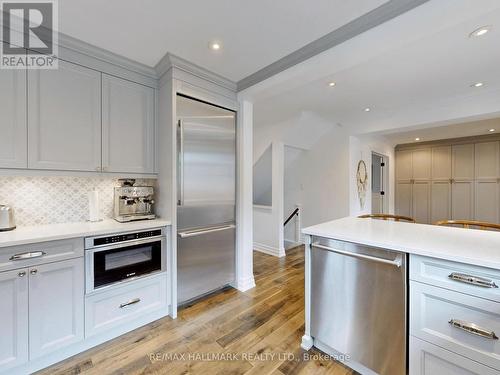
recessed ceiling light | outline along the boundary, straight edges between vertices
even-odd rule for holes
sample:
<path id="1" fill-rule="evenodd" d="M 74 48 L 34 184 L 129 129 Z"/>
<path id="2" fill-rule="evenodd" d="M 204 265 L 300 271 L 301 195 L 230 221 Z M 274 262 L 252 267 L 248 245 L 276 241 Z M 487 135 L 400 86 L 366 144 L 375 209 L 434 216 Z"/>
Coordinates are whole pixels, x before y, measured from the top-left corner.
<path id="1" fill-rule="evenodd" d="M 217 51 L 221 49 L 222 47 L 221 43 L 219 42 L 214 41 L 209 43 L 209 48 L 212 50 Z"/>
<path id="2" fill-rule="evenodd" d="M 485 84 L 482 82 L 477 82 L 471 85 L 471 87 L 473 87 L 478 88 L 483 86 Z"/>
<path id="3" fill-rule="evenodd" d="M 489 132 L 495 132 L 495 130 L 496 129 L 493 128 L 489 129 Z"/>
<path id="4" fill-rule="evenodd" d="M 471 33 L 470 32 L 469 37 L 478 37 L 482 36 L 486 34 L 491 30 L 491 26 L 483 26 L 475 30 Z"/>
<path id="5" fill-rule="evenodd" d="M 371 110 L 371 108 L 368 107 L 363 110 L 366 112 L 372 111 Z"/>
<path id="6" fill-rule="evenodd" d="M 331 87 L 334 87 L 336 84 L 336 82 L 329 82 L 329 84 L 327 84 Z"/>
<path id="7" fill-rule="evenodd" d="M 414 139 L 416 140 L 414 141 L 420 141 L 420 138 L 418 137 Z"/>

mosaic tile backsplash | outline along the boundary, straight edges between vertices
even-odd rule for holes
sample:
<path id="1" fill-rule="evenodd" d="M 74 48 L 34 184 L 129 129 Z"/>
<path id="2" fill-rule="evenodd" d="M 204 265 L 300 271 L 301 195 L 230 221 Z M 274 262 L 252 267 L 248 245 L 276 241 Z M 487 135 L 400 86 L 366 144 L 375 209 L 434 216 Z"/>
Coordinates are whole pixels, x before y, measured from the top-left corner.
<path id="1" fill-rule="evenodd" d="M 96 189 L 99 193 L 101 218 L 113 218 L 113 195 L 114 187 L 120 185 L 117 178 L 103 177 L 73 177 L 69 176 L 63 177 L 41 176 L 34 177 L 0 176 L 0 204 L 8 204 L 14 208 L 17 226 L 23 226 L 77 222 L 83 222 L 88 220 L 89 211 L 88 202 L 88 192 Z M 149 185 L 154 186 L 156 181 L 152 179 L 136 179 L 136 185 Z"/>

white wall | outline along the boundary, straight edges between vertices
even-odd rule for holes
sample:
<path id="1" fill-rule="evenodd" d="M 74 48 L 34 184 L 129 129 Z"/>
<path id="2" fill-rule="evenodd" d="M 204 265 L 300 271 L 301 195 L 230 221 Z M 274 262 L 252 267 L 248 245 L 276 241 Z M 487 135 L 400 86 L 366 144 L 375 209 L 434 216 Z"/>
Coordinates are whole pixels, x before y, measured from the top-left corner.
<path id="1" fill-rule="evenodd" d="M 371 156 L 373 152 L 386 156 L 388 161 L 389 183 L 385 191 L 385 196 L 388 201 L 388 213 L 394 213 L 394 188 L 395 184 L 394 179 L 394 147 L 385 137 L 377 136 L 364 135 L 362 136 L 353 136 L 349 137 L 349 146 L 350 150 L 349 163 L 349 195 L 350 207 L 349 212 L 350 216 L 358 216 L 358 215 L 371 212 L 371 183 L 372 179 L 371 172 Z M 357 165 L 360 160 L 364 160 L 367 167 L 368 177 L 368 182 L 364 208 L 361 207 L 359 202 L 357 185 L 356 181 Z"/>
<path id="2" fill-rule="evenodd" d="M 294 171 L 292 178 L 287 178 L 287 187 L 283 188 L 284 177 L 286 173 L 281 168 L 281 173 L 274 172 L 280 170 L 274 168 L 276 162 L 273 158 L 273 191 L 275 184 L 275 178 L 282 182 L 282 188 L 278 191 L 283 201 L 284 189 L 289 193 L 293 191 L 293 195 L 287 199 L 286 206 L 300 204 L 302 208 L 301 214 L 302 228 L 349 215 L 349 136 L 344 129 L 323 119 L 314 113 L 304 112 L 298 117 L 286 122 L 275 124 L 258 125 L 254 127 L 254 162 L 271 143 L 293 146 L 304 150 L 293 164 Z M 278 232 L 283 230 L 284 202 L 277 202 L 273 193 L 273 217 L 276 224 L 270 229 L 261 227 L 259 222 L 265 214 L 258 210 L 254 209 L 254 245 L 263 241 L 264 236 L 272 237 L 276 244 L 276 235 L 284 236 Z M 284 152 L 284 146 L 281 152 L 281 156 L 274 155 L 283 166 Z"/>

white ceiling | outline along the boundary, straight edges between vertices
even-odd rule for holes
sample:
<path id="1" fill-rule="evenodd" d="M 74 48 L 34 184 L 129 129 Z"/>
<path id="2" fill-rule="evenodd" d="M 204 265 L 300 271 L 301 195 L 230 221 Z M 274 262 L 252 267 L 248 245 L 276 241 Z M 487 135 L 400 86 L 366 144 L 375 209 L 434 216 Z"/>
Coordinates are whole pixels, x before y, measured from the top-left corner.
<path id="1" fill-rule="evenodd" d="M 254 101 L 254 119 L 257 127 L 293 117 L 303 111 L 313 111 L 334 123 L 347 127 L 351 134 L 357 134 L 433 124 L 441 124 L 445 121 L 473 118 L 499 112 L 500 106 L 500 0 L 441 0 L 431 1 L 284 72 L 241 93 Z M 482 25 L 493 25 L 492 31 L 481 38 L 469 38 L 469 33 Z M 485 82 L 485 86 L 476 89 L 469 85 L 479 81 Z M 333 88 L 328 87 L 328 82 L 333 80 L 338 84 Z M 371 107 L 371 112 L 365 112 L 364 107 Z"/>
<path id="2" fill-rule="evenodd" d="M 150 0 L 135 1 L 129 0 L 69 0 L 59 2 L 60 32 L 153 67 L 166 53 L 170 52 L 234 81 L 238 81 L 275 61 L 381 5 L 388 0 L 317 0 L 313 2 L 301 0 L 186 0 L 182 1 Z M 219 40 L 224 47 L 216 53 L 208 48 L 209 41 Z"/>
<path id="3" fill-rule="evenodd" d="M 410 143 L 414 143 L 445 139 L 494 134 L 500 133 L 500 118 L 496 118 L 476 121 L 456 123 L 455 124 L 440 126 L 422 128 L 408 131 L 382 134 L 393 145 Z M 488 130 L 495 129 L 493 133 Z M 419 141 L 414 140 L 419 137 Z"/>

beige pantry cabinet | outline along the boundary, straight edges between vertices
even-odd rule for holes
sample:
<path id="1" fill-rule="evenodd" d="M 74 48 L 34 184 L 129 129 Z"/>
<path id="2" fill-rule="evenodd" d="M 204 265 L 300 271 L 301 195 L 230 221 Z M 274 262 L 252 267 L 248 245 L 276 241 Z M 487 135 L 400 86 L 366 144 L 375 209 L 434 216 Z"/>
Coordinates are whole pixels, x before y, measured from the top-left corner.
<path id="1" fill-rule="evenodd" d="M 475 140 L 469 142 L 461 141 L 454 144 L 444 144 L 440 141 L 422 148 L 404 149 L 396 150 L 396 213 L 414 217 L 419 223 L 433 223 L 439 220 L 454 219 L 478 220 L 499 223 L 500 216 L 500 140 Z"/>

